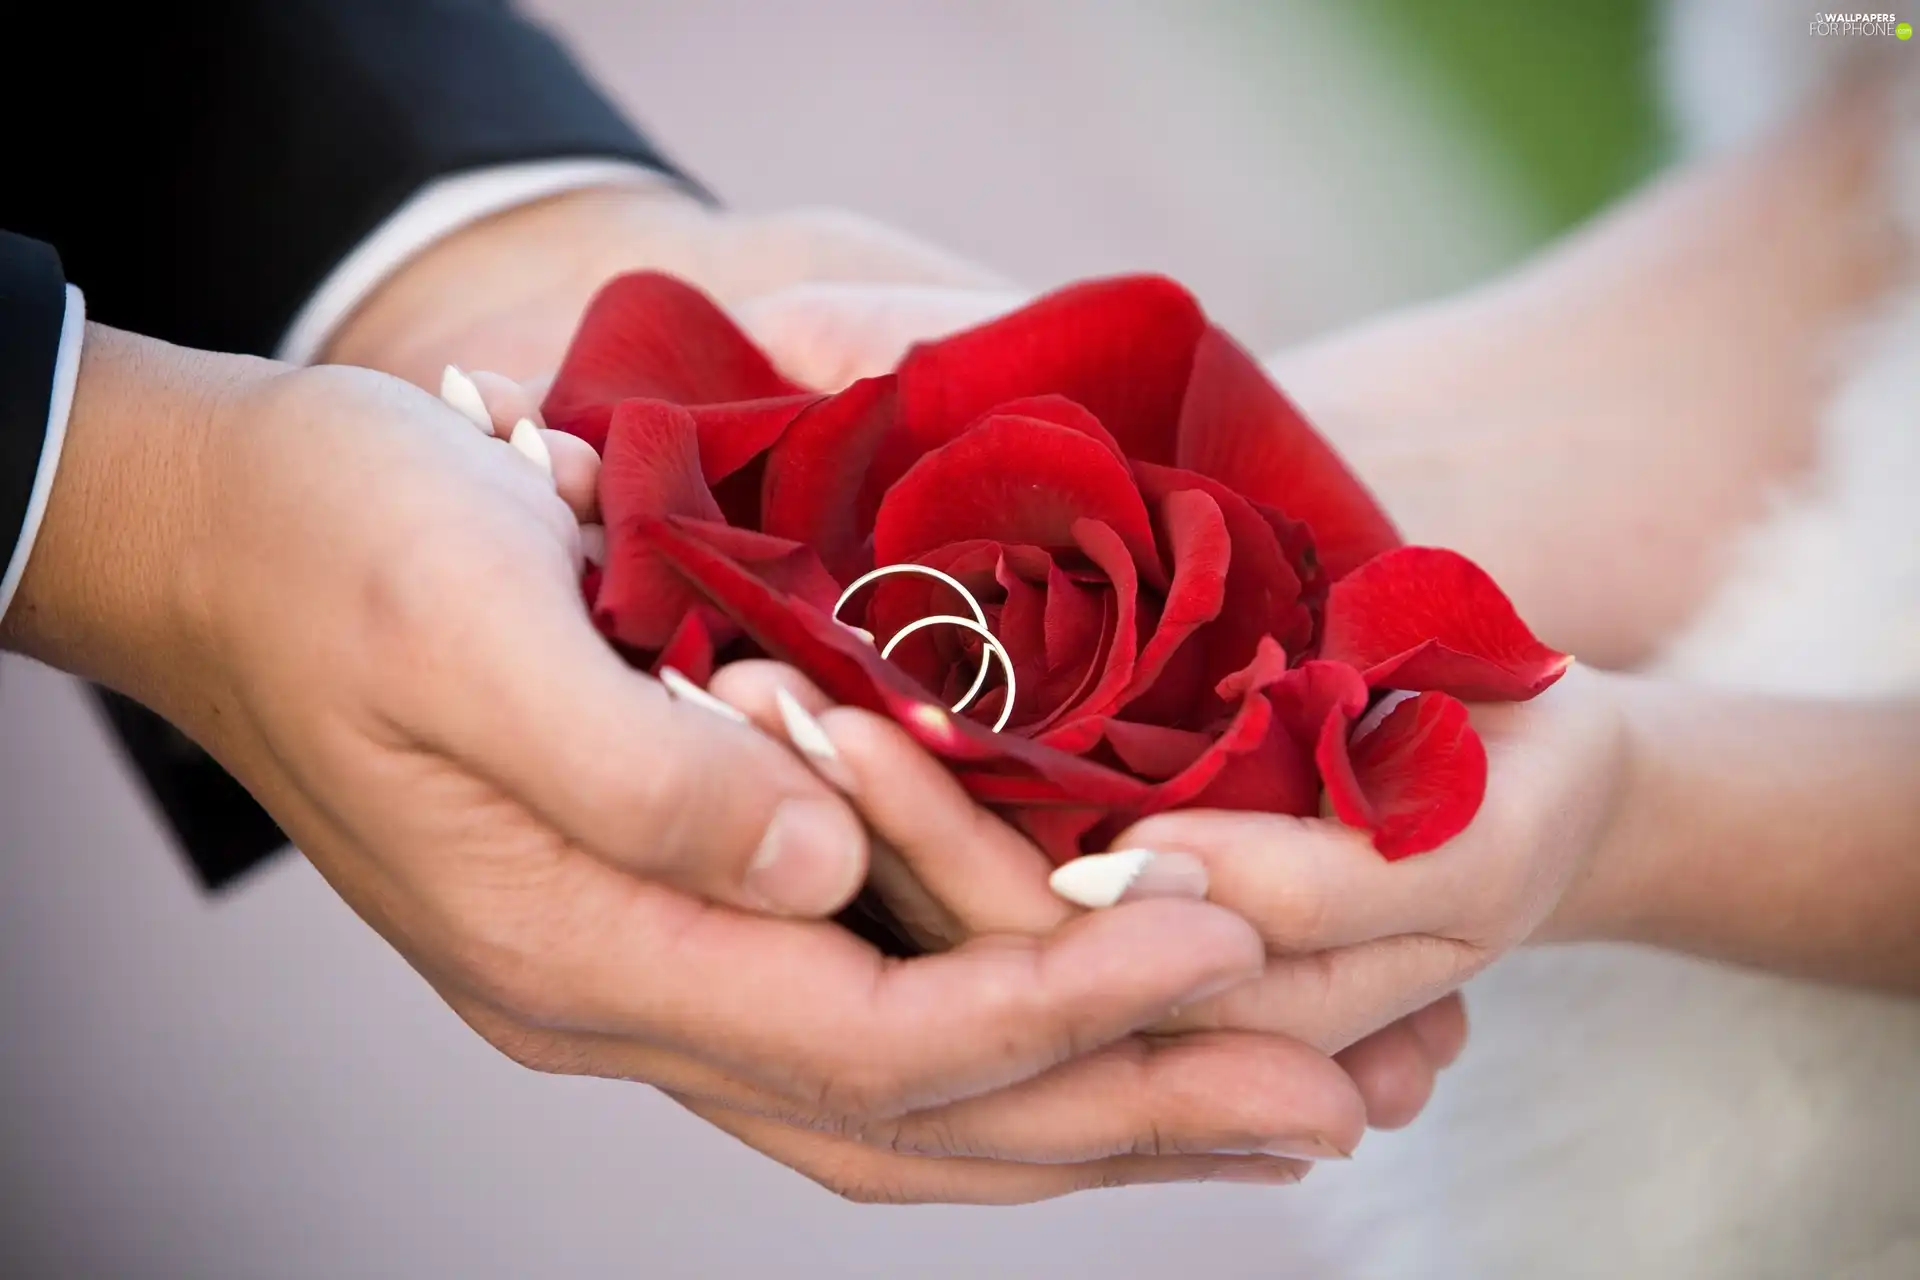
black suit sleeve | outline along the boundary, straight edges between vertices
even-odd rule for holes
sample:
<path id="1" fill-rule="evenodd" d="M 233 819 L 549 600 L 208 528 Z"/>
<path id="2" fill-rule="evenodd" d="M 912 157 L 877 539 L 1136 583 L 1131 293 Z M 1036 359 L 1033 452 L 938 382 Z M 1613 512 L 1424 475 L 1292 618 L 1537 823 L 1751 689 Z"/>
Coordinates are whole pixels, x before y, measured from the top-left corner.
<path id="1" fill-rule="evenodd" d="M 6 606 L 5 596 L 17 546 L 22 543 L 33 488 L 47 434 L 66 304 L 65 280 L 60 257 L 50 245 L 0 230 L 0 607 Z"/>
<path id="2" fill-rule="evenodd" d="M 0 325 L 0 553 L 12 546 L 10 520 L 31 482 L 45 423 L 47 298 L 61 293 L 60 269 L 86 292 L 90 318 L 193 347 L 267 355 L 327 272 L 408 198 L 435 178 L 484 166 L 555 157 L 618 157 L 679 176 L 596 90 L 550 37 L 498 0 L 202 0 L 198 3 L 96 6 L 68 0 L 33 8 L 32 23 L 13 24 L 0 76 L 0 115 L 9 151 L 0 189 L 0 226 L 58 247 L 59 255 L 21 239 L 0 245 Z M 124 699 L 103 695 L 112 722 L 206 884 L 222 884 L 285 844 L 274 824 L 222 770 L 165 723 Z"/>
<path id="3" fill-rule="evenodd" d="M 100 321 L 203 349 L 269 354 L 298 309 L 335 264 L 413 193 L 436 177 L 471 168 L 557 156 L 612 156 L 671 171 L 657 151 L 593 88 L 552 39 L 495 0 L 206 0 L 182 5 L 35 5 L 36 54 L 15 33 L 0 88 L 10 152 L 0 195 L 0 226 L 53 243 Z"/>

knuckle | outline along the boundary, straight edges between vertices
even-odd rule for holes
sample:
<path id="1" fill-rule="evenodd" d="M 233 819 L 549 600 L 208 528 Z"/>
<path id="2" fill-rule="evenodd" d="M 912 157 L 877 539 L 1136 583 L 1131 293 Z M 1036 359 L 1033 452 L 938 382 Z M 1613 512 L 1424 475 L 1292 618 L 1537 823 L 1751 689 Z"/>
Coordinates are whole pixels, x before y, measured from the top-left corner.
<path id="1" fill-rule="evenodd" d="M 1256 918 L 1260 930 L 1269 944 L 1285 947 L 1308 947 L 1326 937 L 1332 921 L 1332 908 L 1325 894 L 1321 893 L 1311 881 L 1304 878 L 1300 880 L 1279 879 L 1265 888 Z"/>

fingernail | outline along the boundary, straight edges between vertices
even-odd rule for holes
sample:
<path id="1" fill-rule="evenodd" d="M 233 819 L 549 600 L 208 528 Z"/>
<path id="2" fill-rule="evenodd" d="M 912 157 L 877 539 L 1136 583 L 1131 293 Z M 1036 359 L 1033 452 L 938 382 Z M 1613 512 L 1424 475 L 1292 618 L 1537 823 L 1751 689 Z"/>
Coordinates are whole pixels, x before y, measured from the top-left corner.
<path id="1" fill-rule="evenodd" d="M 515 425 L 509 437 L 509 444 L 537 465 L 550 479 L 554 475 L 551 455 L 538 428 L 530 419 L 522 418 Z"/>
<path id="2" fill-rule="evenodd" d="M 1182 853 L 1159 853 L 1146 849 L 1130 849 L 1085 856 L 1064 864 L 1053 872 L 1048 883 L 1057 896 L 1088 909 L 1108 908 L 1118 903 L 1158 897 L 1204 899 L 1209 888 L 1205 865 L 1191 855 Z"/>
<path id="3" fill-rule="evenodd" d="M 449 364 L 444 368 L 440 394 L 443 402 L 454 408 L 489 436 L 494 434 L 491 418 L 477 384 L 455 365 Z"/>
<path id="4" fill-rule="evenodd" d="M 661 669 L 658 676 L 661 682 L 675 698 L 698 706 L 732 721 L 744 724 L 748 722 L 748 717 L 738 709 L 719 699 L 696 684 L 676 668 L 668 666 Z"/>
<path id="5" fill-rule="evenodd" d="M 1309 1133 L 1276 1140 L 1264 1145 L 1262 1149 L 1267 1154 L 1295 1159 L 1344 1161 L 1352 1158 L 1352 1152 L 1338 1146 L 1324 1136 L 1316 1133 Z"/>
<path id="6" fill-rule="evenodd" d="M 775 700 L 789 741 L 827 781 L 844 792 L 853 792 L 854 780 L 842 757 L 822 726 L 786 688 L 776 687 Z"/>
<path id="7" fill-rule="evenodd" d="M 861 871 L 857 849 L 849 842 L 850 830 L 837 811 L 820 801 L 788 799 L 777 808 L 746 871 L 745 888 L 771 910 L 793 915 L 818 916 L 841 908 L 857 889 Z"/>
<path id="8" fill-rule="evenodd" d="M 876 645 L 875 637 L 871 631 L 848 623 L 840 623 L 843 627 L 856 635 L 869 645 Z"/>
<path id="9" fill-rule="evenodd" d="M 590 523 L 580 525 L 580 535 L 583 554 L 586 560 L 595 565 L 604 565 L 606 557 L 606 536 L 604 526 Z"/>

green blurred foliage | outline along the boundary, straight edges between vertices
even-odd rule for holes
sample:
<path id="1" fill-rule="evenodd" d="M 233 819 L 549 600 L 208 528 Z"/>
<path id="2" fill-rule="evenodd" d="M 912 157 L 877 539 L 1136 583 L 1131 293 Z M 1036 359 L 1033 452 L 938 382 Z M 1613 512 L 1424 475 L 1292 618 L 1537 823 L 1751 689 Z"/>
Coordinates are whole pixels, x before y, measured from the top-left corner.
<path id="1" fill-rule="evenodd" d="M 1546 236 L 1567 228 L 1625 191 L 1657 167 L 1668 149 L 1658 94 L 1656 0 L 1347 0 L 1345 13 L 1369 31 L 1387 53 L 1452 103 L 1496 160 L 1506 165 Z"/>

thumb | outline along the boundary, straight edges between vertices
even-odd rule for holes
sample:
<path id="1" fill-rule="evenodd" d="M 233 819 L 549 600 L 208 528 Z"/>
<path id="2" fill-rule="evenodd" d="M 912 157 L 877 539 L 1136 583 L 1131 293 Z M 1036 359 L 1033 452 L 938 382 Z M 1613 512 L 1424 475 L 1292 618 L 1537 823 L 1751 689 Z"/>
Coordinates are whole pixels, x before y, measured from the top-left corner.
<path id="1" fill-rule="evenodd" d="M 701 897 L 754 910 L 809 917 L 829 915 L 849 902 L 866 876 L 868 850 L 863 825 L 847 804 L 787 749 L 745 722 L 685 698 L 676 698 L 657 681 L 628 667 L 589 625 L 570 580 L 543 573 L 538 580 L 489 594 L 514 605 L 461 633 L 483 639 L 451 647 L 438 715 L 442 749 L 507 792 L 564 840 L 614 865 Z"/>

